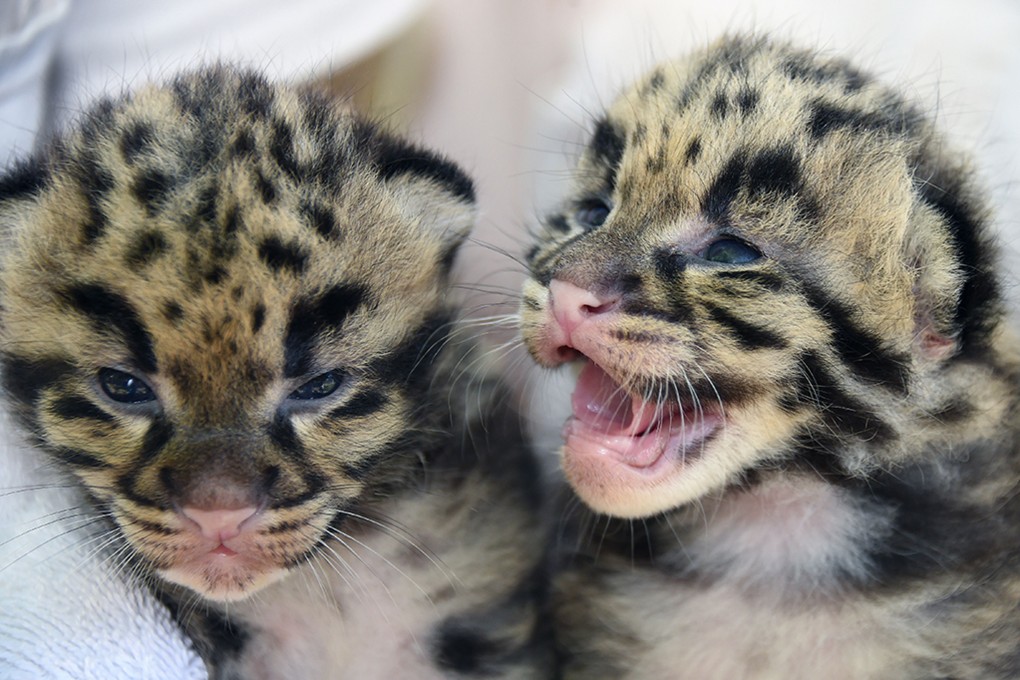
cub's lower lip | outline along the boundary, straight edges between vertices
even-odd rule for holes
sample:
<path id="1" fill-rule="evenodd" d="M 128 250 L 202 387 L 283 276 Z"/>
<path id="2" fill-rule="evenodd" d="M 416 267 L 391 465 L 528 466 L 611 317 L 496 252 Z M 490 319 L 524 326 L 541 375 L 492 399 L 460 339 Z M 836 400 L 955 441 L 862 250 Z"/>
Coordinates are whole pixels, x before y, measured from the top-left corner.
<path id="1" fill-rule="evenodd" d="M 683 464 L 700 453 L 702 445 L 722 424 L 722 416 L 712 410 L 684 408 L 678 404 L 650 402 L 629 394 L 594 362 L 588 361 L 581 371 L 572 399 L 573 415 L 564 428 L 565 455 L 589 460 L 588 465 L 607 466 L 618 464 L 635 472 L 651 474 L 668 463 Z"/>

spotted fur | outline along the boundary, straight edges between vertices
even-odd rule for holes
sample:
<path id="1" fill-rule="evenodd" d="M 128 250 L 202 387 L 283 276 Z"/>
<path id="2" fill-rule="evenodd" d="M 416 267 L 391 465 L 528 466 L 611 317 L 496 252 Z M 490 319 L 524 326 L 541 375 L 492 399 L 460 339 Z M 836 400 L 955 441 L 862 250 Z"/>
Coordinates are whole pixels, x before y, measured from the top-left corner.
<path id="1" fill-rule="evenodd" d="M 523 336 L 533 357 L 547 368 L 578 360 L 581 367 L 562 457 L 567 479 L 591 512 L 572 511 L 565 545 L 577 545 L 557 585 L 557 623 L 570 678 L 1012 678 L 1020 674 L 1020 465 L 1016 342 L 1004 325 L 988 209 L 964 159 L 948 147 L 920 109 L 848 63 L 757 37 L 728 38 L 685 59 L 661 64 L 617 99 L 597 123 L 574 177 L 572 195 L 551 218 L 533 251 L 521 310 Z"/>
<path id="2" fill-rule="evenodd" d="M 97 515 L 113 522 L 112 554 L 168 603 L 217 678 L 546 677 L 551 661 L 541 613 L 545 589 L 542 526 L 531 461 L 504 389 L 493 376 L 457 377 L 479 363 L 455 336 L 456 309 L 447 297 L 448 268 L 474 217 L 473 182 L 452 162 L 393 136 L 316 95 L 275 86 L 255 73 L 214 66 L 94 106 L 71 133 L 8 172 L 0 182 L 0 208 L 8 242 L 0 278 L 3 381 L 10 402 L 34 442 L 87 491 Z"/>

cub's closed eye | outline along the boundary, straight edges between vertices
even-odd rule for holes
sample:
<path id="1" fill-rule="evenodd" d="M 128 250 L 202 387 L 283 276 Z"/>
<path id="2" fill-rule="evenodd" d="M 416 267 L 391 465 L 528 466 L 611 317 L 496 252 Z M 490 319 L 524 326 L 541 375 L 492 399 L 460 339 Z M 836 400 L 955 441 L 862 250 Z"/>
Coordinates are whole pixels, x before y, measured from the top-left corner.
<path id="1" fill-rule="evenodd" d="M 101 368 L 97 377 L 102 391 L 111 399 L 119 403 L 134 404 L 156 401 L 156 397 L 151 387 L 138 377 L 125 372 L 110 368 Z"/>
<path id="2" fill-rule="evenodd" d="M 334 370 L 320 375 L 307 382 L 296 389 L 289 395 L 288 399 L 299 400 L 314 400 L 324 398 L 332 394 L 339 388 L 343 381 L 342 373 Z"/>
<path id="3" fill-rule="evenodd" d="M 593 197 L 580 203 L 575 214 L 575 219 L 579 225 L 586 229 L 591 229 L 602 225 L 608 217 L 611 211 L 611 207 L 604 201 Z"/>
<path id="4" fill-rule="evenodd" d="M 763 257 L 762 253 L 748 243 L 735 238 L 722 238 L 710 244 L 704 252 L 703 259 L 707 261 L 725 264 L 747 264 L 758 260 Z"/>

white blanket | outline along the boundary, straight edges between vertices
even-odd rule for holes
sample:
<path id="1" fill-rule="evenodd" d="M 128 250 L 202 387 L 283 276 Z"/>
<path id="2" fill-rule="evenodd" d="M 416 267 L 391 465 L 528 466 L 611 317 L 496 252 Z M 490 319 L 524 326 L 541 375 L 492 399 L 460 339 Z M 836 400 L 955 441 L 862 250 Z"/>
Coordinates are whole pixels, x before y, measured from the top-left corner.
<path id="1" fill-rule="evenodd" d="M 47 466 L 46 456 L 24 444 L 6 414 L 0 413 L 0 678 L 7 680 L 196 680 L 207 677 L 204 666 L 160 603 L 114 568 L 112 560 L 104 558 L 96 530 L 105 528 L 81 501 L 76 489 Z"/>

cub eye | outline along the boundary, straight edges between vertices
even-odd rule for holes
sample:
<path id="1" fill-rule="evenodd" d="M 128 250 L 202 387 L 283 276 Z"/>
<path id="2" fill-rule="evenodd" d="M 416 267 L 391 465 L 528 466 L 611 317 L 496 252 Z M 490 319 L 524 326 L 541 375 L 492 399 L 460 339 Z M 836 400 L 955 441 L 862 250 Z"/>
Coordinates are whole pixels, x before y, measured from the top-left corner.
<path id="1" fill-rule="evenodd" d="M 733 238 L 722 238 L 710 244 L 703 255 L 703 259 L 712 262 L 727 264 L 748 264 L 759 259 L 763 256 L 757 249 L 743 241 Z"/>
<path id="2" fill-rule="evenodd" d="M 98 374 L 98 380 L 103 391 L 108 397 L 117 402 L 132 404 L 150 402 L 156 399 L 154 392 L 143 380 L 125 372 L 109 368 L 102 368 Z"/>
<path id="3" fill-rule="evenodd" d="M 342 379 L 338 371 L 329 371 L 310 380 L 293 391 L 287 398 L 297 400 L 313 400 L 325 398 L 335 392 L 341 385 Z"/>
<path id="4" fill-rule="evenodd" d="M 605 202 L 599 199 L 590 199 L 581 203 L 575 213 L 575 219 L 581 226 L 587 229 L 595 228 L 602 225 L 606 220 L 611 211 L 610 206 Z"/>

